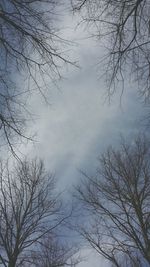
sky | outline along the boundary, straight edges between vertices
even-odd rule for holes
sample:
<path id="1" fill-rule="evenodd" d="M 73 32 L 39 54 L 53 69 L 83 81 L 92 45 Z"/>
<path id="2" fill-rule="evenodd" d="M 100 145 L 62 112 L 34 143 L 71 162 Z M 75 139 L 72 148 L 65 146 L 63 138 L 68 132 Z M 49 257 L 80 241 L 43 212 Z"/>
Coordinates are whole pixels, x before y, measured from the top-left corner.
<path id="1" fill-rule="evenodd" d="M 74 42 L 73 47 L 69 48 L 70 57 L 78 61 L 79 68 L 69 67 L 63 71 L 64 79 L 58 82 L 58 89 L 49 80 L 49 99 L 50 105 L 46 105 L 38 94 L 31 98 L 30 103 L 32 107 L 32 112 L 39 118 L 32 123 L 29 130 L 37 133 L 35 144 L 30 144 L 22 148 L 22 153 L 42 158 L 45 162 L 46 168 L 55 173 L 58 183 L 58 188 L 69 191 L 73 185 L 78 183 L 81 176 L 79 170 L 84 170 L 91 174 L 95 171 L 97 164 L 97 159 L 101 153 L 111 145 L 117 146 L 122 135 L 132 141 L 134 137 L 142 127 L 139 120 L 145 112 L 141 101 L 136 94 L 136 85 L 127 80 L 125 83 L 126 90 L 120 100 L 120 90 L 112 97 L 110 104 L 106 98 L 106 86 L 104 80 L 99 78 L 100 74 L 97 69 L 96 64 L 103 53 L 103 48 L 93 40 L 87 37 L 86 29 L 75 27 L 78 19 L 69 14 L 65 11 L 62 17 L 61 26 L 63 30 L 62 36 Z M 88 261 L 80 263 L 78 267 L 99 267 L 105 267 L 109 265 L 101 259 L 92 254 L 90 250 L 85 248 L 80 252 L 84 255 L 89 255 Z"/>
<path id="2" fill-rule="evenodd" d="M 29 129 L 36 133 L 35 143 L 24 148 L 26 153 L 36 155 L 43 158 L 48 169 L 52 169 L 56 174 L 60 181 L 61 186 L 65 187 L 75 182 L 79 175 L 78 170 L 83 169 L 93 172 L 97 164 L 97 158 L 109 145 L 118 145 L 121 136 L 132 139 L 142 128 L 141 120 L 145 110 L 141 101 L 136 94 L 135 84 L 127 80 L 125 83 L 125 91 L 120 99 L 121 91 L 118 86 L 118 91 L 112 98 L 110 104 L 106 96 L 107 88 L 104 80 L 99 78 L 99 73 L 97 70 L 96 64 L 103 51 L 101 51 L 102 48 L 91 39 L 87 38 L 87 34 L 85 28 L 75 28 L 77 21 L 73 16 L 69 15 L 67 11 L 63 18 L 63 38 L 69 39 L 74 41 L 74 46 L 69 48 L 70 57 L 77 60 L 79 68 L 69 67 L 63 73 L 63 79 L 57 83 L 58 89 L 49 80 L 49 91 L 48 100 L 50 104 L 46 105 L 44 101 L 39 94 L 33 96 L 30 101 L 30 105 L 32 108 L 32 112 L 38 119 L 31 124 Z"/>

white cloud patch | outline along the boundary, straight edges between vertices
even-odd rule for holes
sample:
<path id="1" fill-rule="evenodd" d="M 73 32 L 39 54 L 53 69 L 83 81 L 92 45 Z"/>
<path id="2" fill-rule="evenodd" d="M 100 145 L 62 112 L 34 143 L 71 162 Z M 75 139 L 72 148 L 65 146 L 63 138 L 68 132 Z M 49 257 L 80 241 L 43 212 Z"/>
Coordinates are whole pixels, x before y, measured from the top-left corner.
<path id="1" fill-rule="evenodd" d="M 96 80 L 96 75 L 92 69 L 89 71 L 75 71 L 72 77 L 63 82 L 61 92 L 54 89 L 51 101 L 54 103 L 49 107 L 40 104 L 37 99 L 34 112 L 39 115 L 40 119 L 37 121 L 35 129 L 37 130 L 38 138 L 39 142 L 36 146 L 35 153 L 45 159 L 47 166 L 56 172 L 64 185 L 72 182 L 78 174 L 77 173 L 77 168 L 83 168 L 90 165 L 92 169 L 92 165 L 102 150 L 112 143 L 117 142 L 119 138 L 118 134 L 122 134 L 126 136 L 132 132 L 137 132 L 136 119 L 137 113 L 140 113 L 139 103 L 136 104 L 131 98 L 132 94 L 129 93 L 123 97 L 122 110 L 119 103 L 119 99 L 115 98 L 112 104 L 104 103 L 103 92 L 101 83 Z"/>
<path id="2" fill-rule="evenodd" d="M 80 251 L 81 259 L 82 259 L 80 263 L 79 262 L 78 267 L 89 267 L 93 266 L 98 267 L 108 267 L 110 266 L 107 260 L 106 260 L 101 256 L 99 255 L 95 252 L 91 251 L 91 249 L 86 248 L 85 250 L 85 248 Z"/>

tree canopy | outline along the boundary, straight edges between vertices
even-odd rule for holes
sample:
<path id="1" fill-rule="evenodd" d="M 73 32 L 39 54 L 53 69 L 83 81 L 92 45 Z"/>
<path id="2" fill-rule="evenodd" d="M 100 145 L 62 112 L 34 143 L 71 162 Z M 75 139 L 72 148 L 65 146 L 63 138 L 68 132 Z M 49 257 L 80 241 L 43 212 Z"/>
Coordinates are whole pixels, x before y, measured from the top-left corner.
<path id="1" fill-rule="evenodd" d="M 63 246 L 60 246 L 54 233 L 62 224 L 69 215 L 66 215 L 62 205 L 62 201 L 59 194 L 56 191 L 56 185 L 54 176 L 51 174 L 46 172 L 42 161 L 33 160 L 29 161 L 19 162 L 14 168 L 10 168 L 9 163 L 3 164 L 1 161 L 0 168 L 0 265 L 7 267 L 24 266 L 29 266 L 28 264 L 34 263 L 40 254 L 41 256 L 41 266 L 44 266 L 43 252 L 49 251 L 49 257 L 47 254 L 47 261 L 51 257 L 51 261 L 56 264 L 61 262 L 62 266 L 73 256 L 73 251 L 65 250 Z M 63 250 L 64 254 L 59 253 L 60 248 Z M 55 254 L 51 252 L 57 247 Z M 47 250 L 44 245 L 47 243 Z"/>
<path id="2" fill-rule="evenodd" d="M 83 237 L 97 253 L 105 257 L 113 266 L 120 267 L 145 267 L 150 265 L 150 208 L 149 204 L 150 200 L 150 147 L 149 141 L 142 137 L 137 137 L 133 145 L 128 145 L 124 140 L 121 144 L 121 148 L 117 150 L 112 148 L 109 149 L 100 157 L 98 169 L 95 175 L 91 176 L 85 173 L 84 172 L 82 181 L 77 187 L 76 196 L 82 208 L 82 221 L 77 229 Z M 84 213 L 87 222 L 83 223 L 83 215 Z"/>
<path id="3" fill-rule="evenodd" d="M 63 51 L 64 44 L 68 42 L 62 39 L 57 28 L 59 18 L 56 11 L 58 4 L 61 5 L 61 1 L 53 0 L 44 0 L 40 1 L 34 0 L 26 0 L 22 1 L 18 0 L 0 0 L 0 57 L 1 61 L 0 70 L 0 120 L 1 142 L 8 144 L 13 153 L 13 145 L 12 143 L 13 137 L 24 137 L 28 139 L 25 135 L 25 127 L 27 119 L 31 119 L 26 100 L 28 96 L 34 94 L 35 90 L 39 90 L 42 96 L 45 97 L 44 89 L 50 86 L 47 82 L 47 76 L 54 82 L 61 77 L 61 71 L 60 67 L 65 63 L 71 63 Z"/>
<path id="4" fill-rule="evenodd" d="M 149 101 L 150 97 L 150 37 L 150 22 L 149 18 L 150 6 L 148 0 L 100 0 L 72 0 L 73 10 L 81 13 L 81 23 L 87 23 L 87 27 L 91 33 L 92 37 L 97 39 L 98 43 L 102 45 L 102 39 L 104 44 L 107 49 L 106 55 L 103 60 L 100 59 L 99 67 L 102 63 L 108 84 L 108 93 L 109 97 L 116 91 L 116 83 L 120 81 L 124 82 L 125 73 L 136 80 L 138 91 L 144 100 Z M 105 69 L 104 66 L 104 61 L 105 63 Z"/>

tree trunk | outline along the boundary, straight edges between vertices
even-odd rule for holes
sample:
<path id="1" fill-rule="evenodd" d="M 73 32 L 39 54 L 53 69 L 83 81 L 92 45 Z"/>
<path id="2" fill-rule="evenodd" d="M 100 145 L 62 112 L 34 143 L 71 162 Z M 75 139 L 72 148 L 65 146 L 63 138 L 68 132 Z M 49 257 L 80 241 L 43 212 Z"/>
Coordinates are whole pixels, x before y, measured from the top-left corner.
<path id="1" fill-rule="evenodd" d="M 8 265 L 8 267 L 15 267 L 16 265 L 16 259 L 10 259 Z"/>

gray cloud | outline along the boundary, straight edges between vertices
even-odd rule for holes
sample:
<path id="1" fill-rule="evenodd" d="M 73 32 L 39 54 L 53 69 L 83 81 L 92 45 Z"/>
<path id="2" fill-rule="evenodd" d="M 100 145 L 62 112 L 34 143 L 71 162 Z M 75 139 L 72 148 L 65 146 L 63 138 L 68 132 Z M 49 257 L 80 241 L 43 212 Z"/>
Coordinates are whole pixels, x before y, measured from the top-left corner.
<path id="1" fill-rule="evenodd" d="M 77 182 L 80 176 L 77 169 L 84 169 L 91 173 L 93 172 L 97 164 L 97 158 L 100 154 L 107 146 L 112 144 L 117 145 L 121 134 L 128 138 L 132 139 L 133 135 L 137 133 L 139 129 L 139 122 L 136 120 L 144 113 L 143 108 L 135 94 L 135 85 L 128 82 L 124 85 L 127 89 L 124 93 L 120 105 L 120 93 L 114 96 L 110 105 L 105 101 L 105 85 L 103 80 L 98 80 L 97 77 L 96 67 L 94 67 L 94 63 L 98 56 L 101 48 L 95 45 L 93 41 L 89 39 L 84 39 L 85 34 L 83 31 L 73 30 L 74 24 L 72 17 L 67 16 L 64 21 L 64 26 L 69 26 L 64 32 L 64 37 L 68 39 L 68 36 L 78 43 L 78 45 L 74 45 L 73 50 L 69 53 L 80 60 L 81 69 L 67 69 L 64 76 L 68 77 L 61 82 L 59 91 L 53 86 L 49 80 L 50 94 L 50 101 L 51 105 L 47 106 L 41 101 L 41 97 L 38 95 L 31 99 L 31 103 L 33 107 L 33 113 L 37 115 L 39 119 L 34 124 L 31 128 L 37 132 L 37 137 L 38 143 L 33 146 L 23 147 L 21 150 L 29 155 L 35 155 L 44 158 L 47 168 L 55 172 L 58 179 L 60 188 L 70 188 L 72 184 Z M 80 267 L 95 265 L 99 265 L 99 261 L 95 257 L 91 256 L 88 262 L 84 262 L 79 265 Z M 99 266 L 107 266 L 105 262 L 101 262 Z"/>

